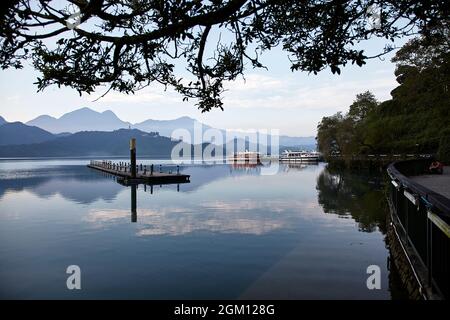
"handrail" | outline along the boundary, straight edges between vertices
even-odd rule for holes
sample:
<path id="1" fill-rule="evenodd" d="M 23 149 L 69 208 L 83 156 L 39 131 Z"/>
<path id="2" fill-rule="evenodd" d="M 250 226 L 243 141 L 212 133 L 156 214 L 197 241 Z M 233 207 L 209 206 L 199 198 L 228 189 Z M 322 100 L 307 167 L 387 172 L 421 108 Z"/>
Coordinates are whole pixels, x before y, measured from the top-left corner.
<path id="1" fill-rule="evenodd" d="M 431 190 L 420 184 L 412 180 L 407 176 L 399 170 L 405 171 L 411 168 L 404 168 L 411 164 L 419 162 L 419 161 L 423 163 L 425 168 L 427 168 L 430 160 L 406 160 L 404 161 L 398 161 L 390 164 L 387 169 L 389 176 L 404 188 L 410 191 L 418 196 L 426 206 L 431 206 L 433 210 L 437 208 L 438 214 L 446 217 L 450 217 L 450 199 L 436 192 Z M 415 173 L 421 173 L 418 172 L 415 169 Z"/>
<path id="2" fill-rule="evenodd" d="M 426 290 L 428 297 L 449 298 L 450 290 L 450 282 L 448 270 L 450 262 L 449 250 L 450 246 L 450 200 L 444 196 L 427 188 L 409 177 L 411 176 L 425 173 L 429 167 L 431 160 L 417 160 L 401 161 L 395 162 L 389 165 L 387 171 L 392 180 L 389 186 L 389 202 L 394 231 L 397 224 L 404 235 L 400 237 L 396 231 L 398 240 L 405 243 L 407 250 L 406 256 L 414 257 L 409 261 L 414 261 L 412 268 L 414 273 L 419 275 L 418 284 Z"/>
<path id="3" fill-rule="evenodd" d="M 329 154 L 325 156 L 328 158 L 341 158 L 345 159 L 364 160 L 375 160 L 379 159 L 386 160 L 394 160 L 392 161 L 419 159 L 421 160 L 426 159 L 431 159 L 435 156 L 432 154 L 408 154 L 402 153 L 404 154 L 367 154 L 363 155 L 359 154 Z"/>

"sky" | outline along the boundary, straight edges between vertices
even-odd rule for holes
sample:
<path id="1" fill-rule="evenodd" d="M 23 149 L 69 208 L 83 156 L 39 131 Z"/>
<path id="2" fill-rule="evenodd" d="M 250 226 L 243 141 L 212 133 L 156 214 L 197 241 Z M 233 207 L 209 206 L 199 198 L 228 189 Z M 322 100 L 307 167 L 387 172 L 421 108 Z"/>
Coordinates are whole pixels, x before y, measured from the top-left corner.
<path id="1" fill-rule="evenodd" d="M 226 84 L 226 91 L 224 95 L 224 111 L 214 110 L 202 114 L 195 105 L 195 101 L 183 102 L 182 96 L 171 90 L 155 85 L 142 90 L 133 95 L 129 95 L 113 92 L 98 100 L 94 101 L 106 91 L 105 87 L 99 89 L 93 94 L 80 96 L 75 90 L 68 88 L 49 87 L 38 94 L 35 83 L 38 74 L 29 64 L 22 70 L 9 69 L 0 71 L 0 115 L 8 121 L 18 121 L 25 122 L 43 114 L 59 117 L 65 113 L 84 107 L 99 111 L 111 110 L 122 120 L 137 123 L 151 118 L 161 120 L 189 116 L 215 128 L 239 130 L 265 130 L 277 129 L 283 134 L 294 136 L 315 136 L 318 122 L 325 116 L 331 115 L 339 111 L 347 112 L 356 95 L 367 90 L 372 91 L 380 102 L 390 98 L 390 93 L 397 85 L 394 74 L 395 66 L 390 60 L 394 53 L 389 54 L 380 59 L 369 60 L 363 67 L 348 65 L 342 69 L 341 75 L 333 75 L 328 68 L 317 75 L 301 72 L 290 72 L 288 56 L 278 47 L 262 56 L 262 61 L 269 70 L 248 68 L 244 78 Z M 369 56 L 381 52 L 388 40 L 372 39 L 359 45 Z M 401 46 L 406 40 L 401 38 L 394 45 Z"/>

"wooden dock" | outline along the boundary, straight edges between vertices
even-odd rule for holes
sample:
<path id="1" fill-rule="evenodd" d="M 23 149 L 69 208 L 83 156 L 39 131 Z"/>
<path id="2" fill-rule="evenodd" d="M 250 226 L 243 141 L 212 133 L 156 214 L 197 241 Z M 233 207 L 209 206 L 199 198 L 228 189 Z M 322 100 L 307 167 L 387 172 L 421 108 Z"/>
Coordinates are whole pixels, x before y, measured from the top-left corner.
<path id="1" fill-rule="evenodd" d="M 133 184 L 140 184 L 140 183 L 152 185 L 187 183 L 190 183 L 190 175 L 180 174 L 178 165 L 175 173 L 170 172 L 168 173 L 159 171 L 155 172 L 153 164 L 149 166 L 145 165 L 136 165 L 135 170 L 132 170 L 131 164 L 123 162 L 115 163 L 111 161 L 91 161 L 87 166 L 92 169 L 98 170 L 118 177 L 118 181 L 122 184 L 128 185 Z"/>

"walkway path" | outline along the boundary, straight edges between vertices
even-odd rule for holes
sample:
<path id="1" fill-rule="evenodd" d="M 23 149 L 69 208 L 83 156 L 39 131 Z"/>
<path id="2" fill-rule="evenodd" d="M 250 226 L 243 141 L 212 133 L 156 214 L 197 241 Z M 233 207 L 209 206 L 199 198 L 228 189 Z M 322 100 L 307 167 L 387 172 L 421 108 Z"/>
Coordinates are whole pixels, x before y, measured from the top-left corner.
<path id="1" fill-rule="evenodd" d="M 414 176 L 408 177 L 412 180 L 422 185 L 427 188 L 440 194 L 450 199 L 450 166 L 444 166 L 444 173 L 441 175 L 436 174 L 430 175 L 432 174 L 426 175 Z"/>

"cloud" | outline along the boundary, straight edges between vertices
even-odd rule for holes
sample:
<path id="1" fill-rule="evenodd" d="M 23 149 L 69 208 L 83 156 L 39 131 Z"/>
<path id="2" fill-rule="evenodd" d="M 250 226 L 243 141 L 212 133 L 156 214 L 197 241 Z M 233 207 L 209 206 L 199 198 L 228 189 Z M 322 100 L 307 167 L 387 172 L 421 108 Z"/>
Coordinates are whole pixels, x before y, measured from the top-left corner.
<path id="1" fill-rule="evenodd" d="M 225 86 L 227 90 L 234 92 L 246 92 L 253 91 L 257 93 L 261 93 L 261 90 L 271 90 L 275 89 L 279 90 L 284 88 L 286 84 L 283 80 L 271 76 L 258 74 L 247 74 L 244 79 L 241 77 L 232 82 L 228 82 Z"/>
<path id="2" fill-rule="evenodd" d="M 6 102 L 12 103 L 16 103 L 22 100 L 20 96 L 18 95 L 13 95 L 11 96 L 6 96 L 5 98 Z"/>
<path id="3" fill-rule="evenodd" d="M 98 100 L 99 103 L 114 104 L 114 103 L 121 104 L 129 103 L 136 104 L 136 103 L 143 104 L 149 104 L 157 106 L 163 105 L 180 103 L 182 99 L 180 95 L 170 89 L 165 90 L 162 86 L 158 85 L 153 86 L 137 91 L 133 94 L 128 94 L 117 92 L 110 92 L 106 95 Z M 96 94 L 90 95 L 96 98 L 102 95 L 103 93 L 99 91 L 96 91 Z"/>
<path id="4" fill-rule="evenodd" d="M 337 77 L 324 74 L 316 76 L 307 76 L 296 74 L 285 76 L 251 73 L 234 81 L 224 83 L 224 108 L 229 109 L 237 108 L 254 109 L 272 109 L 276 112 L 281 109 L 289 110 L 298 109 L 302 111 L 313 110 L 327 112 L 345 109 L 351 104 L 357 94 L 367 90 L 372 91 L 379 100 L 390 99 L 389 92 L 397 86 L 394 76 L 385 69 L 375 69 L 367 79 L 355 80 L 353 73 Z M 161 107 L 178 107 L 187 105 L 182 100 L 182 96 L 171 88 L 166 89 L 158 84 L 138 91 L 134 94 L 126 94 L 115 92 L 111 92 L 98 101 L 103 104 L 143 104 Z M 197 100 L 191 98 L 187 104 L 193 105 Z"/>
<path id="5" fill-rule="evenodd" d="M 224 102 L 226 108 L 260 108 L 283 109 L 299 109 L 303 110 L 324 109 L 341 109 L 347 107 L 353 100 L 357 94 L 366 90 L 370 90 L 381 100 L 389 98 L 386 93 L 390 92 L 397 84 L 394 77 L 387 75 L 365 81 L 346 80 L 328 81 L 319 83 L 315 80 L 310 80 L 311 84 L 305 84 L 295 80 L 292 76 L 281 80 L 270 76 L 258 77 L 247 77 L 247 83 L 234 83 L 230 86 L 230 90 L 226 92 Z"/>

